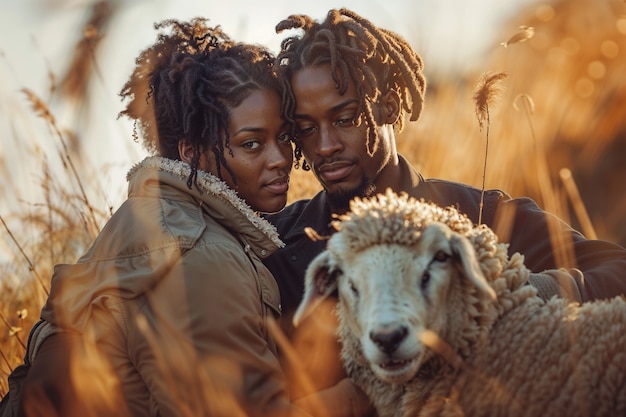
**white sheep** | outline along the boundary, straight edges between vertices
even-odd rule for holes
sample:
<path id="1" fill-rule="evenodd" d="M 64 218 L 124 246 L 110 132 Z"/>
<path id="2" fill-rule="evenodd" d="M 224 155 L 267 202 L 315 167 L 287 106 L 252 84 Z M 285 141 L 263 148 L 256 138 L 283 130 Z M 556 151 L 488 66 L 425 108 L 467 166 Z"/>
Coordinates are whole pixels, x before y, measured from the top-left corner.
<path id="1" fill-rule="evenodd" d="M 349 212 L 332 223 L 337 231 L 328 240 L 326 250 L 316 257 L 307 270 L 304 297 L 294 318 L 295 325 L 312 311 L 317 303 L 338 289 L 339 336 L 343 344 L 342 357 L 348 374 L 371 398 L 380 416 L 626 416 L 626 301 L 622 298 L 579 305 L 555 297 L 547 302 L 541 300 L 532 286 L 526 285 L 529 273 L 520 254 L 508 256 L 506 244 L 498 243 L 496 235 L 486 226 L 475 227 L 470 220 L 453 208 L 443 208 L 389 192 L 374 198 L 354 201 Z"/>

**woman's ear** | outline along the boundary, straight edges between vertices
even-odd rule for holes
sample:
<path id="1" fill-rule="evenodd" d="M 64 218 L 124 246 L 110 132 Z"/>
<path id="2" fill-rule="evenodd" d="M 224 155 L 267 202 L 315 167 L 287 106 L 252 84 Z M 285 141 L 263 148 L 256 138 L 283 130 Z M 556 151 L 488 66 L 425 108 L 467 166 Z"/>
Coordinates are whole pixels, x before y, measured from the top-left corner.
<path id="1" fill-rule="evenodd" d="M 178 143 L 178 151 L 180 159 L 187 164 L 191 166 L 194 156 L 194 149 L 193 145 L 189 141 L 185 139 L 181 139 Z M 202 152 L 199 158 L 197 168 L 210 173 L 217 175 L 214 170 L 216 165 L 215 156 L 211 150 L 206 152 Z"/>
<path id="2" fill-rule="evenodd" d="M 189 141 L 185 139 L 181 139 L 178 143 L 178 152 L 180 157 L 182 161 L 190 165 L 194 155 L 194 149 L 192 145 Z"/>
<path id="3" fill-rule="evenodd" d="M 396 90 L 390 89 L 383 96 L 381 100 L 383 121 L 386 124 L 394 124 L 398 119 L 400 112 L 401 104 L 401 100 L 399 95 Z"/>

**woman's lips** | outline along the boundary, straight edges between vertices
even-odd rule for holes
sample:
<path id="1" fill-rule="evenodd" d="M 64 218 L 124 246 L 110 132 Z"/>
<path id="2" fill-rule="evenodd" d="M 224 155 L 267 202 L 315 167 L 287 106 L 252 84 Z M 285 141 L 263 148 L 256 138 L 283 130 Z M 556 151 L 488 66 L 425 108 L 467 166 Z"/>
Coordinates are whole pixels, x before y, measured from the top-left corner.
<path id="1" fill-rule="evenodd" d="M 287 192 L 289 188 L 289 181 L 288 177 L 284 177 L 273 181 L 265 186 L 269 191 L 275 194 L 282 194 L 287 193 Z"/>

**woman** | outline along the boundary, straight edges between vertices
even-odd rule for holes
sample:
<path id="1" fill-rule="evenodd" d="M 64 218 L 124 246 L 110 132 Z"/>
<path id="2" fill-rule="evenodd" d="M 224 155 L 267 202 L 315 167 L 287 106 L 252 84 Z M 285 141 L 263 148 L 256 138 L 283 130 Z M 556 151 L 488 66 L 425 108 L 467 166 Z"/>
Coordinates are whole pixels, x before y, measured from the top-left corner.
<path id="1" fill-rule="evenodd" d="M 36 355 L 23 390 L 22 402 L 26 415 L 65 415 L 200 416 L 301 416 L 310 415 L 290 402 L 270 324 L 281 315 L 278 286 L 261 260 L 283 245 L 275 229 L 255 212 L 278 212 L 286 203 L 292 152 L 288 126 L 280 116 L 280 87 L 272 68 L 273 57 L 262 47 L 235 43 L 217 27 L 207 27 L 204 18 L 185 22 L 169 20 L 155 26 L 162 30 L 156 42 L 138 56 L 136 68 L 120 94 L 128 103 L 122 114 L 134 121 L 146 148 L 155 153 L 129 170 L 129 197 L 107 223 L 87 253 L 76 264 L 56 266 L 49 298 L 42 311 L 42 324 L 33 331 L 26 362 Z M 357 391 L 346 381 L 334 391 L 347 404 Z"/>

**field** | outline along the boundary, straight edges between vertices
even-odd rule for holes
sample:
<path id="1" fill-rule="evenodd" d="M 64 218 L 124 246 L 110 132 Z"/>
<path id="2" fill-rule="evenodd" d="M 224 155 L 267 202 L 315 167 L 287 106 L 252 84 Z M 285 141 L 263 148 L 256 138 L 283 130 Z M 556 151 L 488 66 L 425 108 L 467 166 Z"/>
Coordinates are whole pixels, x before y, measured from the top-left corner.
<path id="1" fill-rule="evenodd" d="M 476 69 L 459 75 L 426 73 L 429 84 L 424 112 L 418 123 L 407 122 L 398 137 L 398 150 L 427 177 L 435 177 L 482 186 L 484 177 L 485 187 L 503 189 L 513 196 L 530 196 L 546 209 L 571 223 L 588 237 L 596 237 L 626 245 L 626 76 L 626 4 L 621 0 L 562 0 L 527 6 L 505 25 Z M 9 211 L 1 212 L 0 283 L 0 398 L 7 392 L 7 376 L 22 360 L 28 332 L 46 298 L 53 266 L 58 263 L 75 261 L 88 246 L 113 210 L 115 198 L 107 195 L 97 179 L 98 173 L 109 168 L 86 164 L 81 158 L 80 134 L 64 127 L 42 98 L 24 86 L 19 86 L 31 108 L 33 118 L 46 125 L 50 141 L 59 152 L 51 153 L 27 146 L 20 158 L 35 158 L 41 169 L 39 178 L 15 177 L 6 169 L 7 155 L 3 153 L 1 199 L 9 199 L 16 182 L 35 182 L 37 186 L 28 201 L 21 201 Z M 491 106 L 488 135 L 479 126 L 472 97 L 477 81 L 486 72 L 508 74 L 499 83 L 503 90 Z M 74 103 L 86 81 L 80 77 L 99 77 L 90 64 L 90 54 L 77 51 L 72 83 L 57 91 L 51 87 L 51 93 Z M 313 195 L 320 188 L 311 174 L 296 170 L 292 176 L 291 201 Z M 95 46 L 94 33 L 85 32 L 85 37 L 77 42 L 77 48 Z M 28 141 L 28 132 L 1 132 L 20 141 Z M 532 34 L 519 26 L 535 28 Z M 51 76 L 51 86 L 61 82 Z"/>

